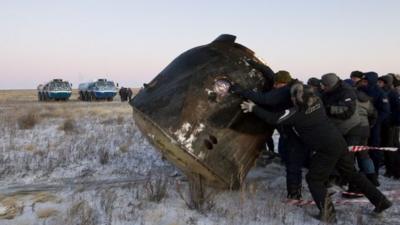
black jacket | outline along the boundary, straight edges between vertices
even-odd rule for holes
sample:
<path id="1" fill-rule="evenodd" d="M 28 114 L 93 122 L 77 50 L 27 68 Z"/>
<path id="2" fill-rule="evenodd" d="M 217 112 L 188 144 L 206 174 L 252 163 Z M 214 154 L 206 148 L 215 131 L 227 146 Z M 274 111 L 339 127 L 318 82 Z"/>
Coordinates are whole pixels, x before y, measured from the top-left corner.
<path id="1" fill-rule="evenodd" d="M 386 88 L 386 87 L 382 90 L 387 94 L 390 107 L 390 117 L 388 122 L 391 123 L 388 125 L 393 126 L 400 126 L 400 96 L 398 92 L 392 88 Z"/>
<path id="2" fill-rule="evenodd" d="M 271 91 L 265 92 L 257 92 L 250 90 L 241 91 L 239 94 L 243 97 L 252 101 L 257 104 L 264 106 L 274 111 L 281 111 L 293 107 L 293 102 L 292 104 L 290 90 L 293 84 L 300 82 L 298 80 L 294 80 L 285 86 L 277 89 L 272 89 Z"/>
<path id="3" fill-rule="evenodd" d="M 268 111 L 256 105 L 253 110 L 256 115 L 266 121 L 267 123 L 272 124 L 285 125 L 292 126 L 299 137 L 307 146 L 316 151 L 328 152 L 331 151 L 342 151 L 348 147 L 342 135 L 339 131 L 327 116 L 321 101 L 317 101 L 314 105 L 305 110 L 299 110 L 295 107 L 281 112 L 274 112 Z"/>
<path id="4" fill-rule="evenodd" d="M 298 80 L 293 80 L 289 84 L 283 87 L 266 92 L 256 92 L 251 90 L 247 90 L 238 92 L 241 96 L 252 101 L 261 106 L 265 109 L 270 111 L 279 112 L 283 110 L 288 109 L 293 107 L 293 103 L 291 99 L 291 95 L 290 90 L 293 84 L 298 83 Z M 294 143 L 290 143 L 300 141 L 296 135 L 293 131 L 292 126 L 279 125 L 275 126 L 283 139 L 282 140 L 290 142 L 289 145 Z"/>
<path id="5" fill-rule="evenodd" d="M 360 119 L 359 115 L 357 111 L 357 96 L 355 90 L 351 86 L 344 82 L 340 81 L 331 91 L 322 93 L 322 100 L 324 104 L 328 117 L 332 119 L 332 121 L 339 129 L 344 136 L 353 128 L 360 124 Z"/>

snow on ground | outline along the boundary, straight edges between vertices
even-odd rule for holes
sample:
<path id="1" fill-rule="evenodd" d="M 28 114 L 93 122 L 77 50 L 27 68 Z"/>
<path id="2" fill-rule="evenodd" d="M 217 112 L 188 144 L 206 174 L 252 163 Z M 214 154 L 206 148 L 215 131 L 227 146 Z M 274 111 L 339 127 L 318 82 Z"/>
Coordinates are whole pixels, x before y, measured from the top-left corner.
<path id="1" fill-rule="evenodd" d="M 162 160 L 158 151 L 151 146 L 137 128 L 131 116 L 131 110 L 127 104 L 119 103 L 70 103 L 32 104 L 31 111 L 17 104 L 5 104 L 0 106 L 0 224 L 15 225 L 41 224 L 52 225 L 65 224 L 108 225 L 155 224 L 168 225 L 191 224 L 195 225 L 212 224 L 225 225 L 288 224 L 320 224 L 310 216 L 317 213 L 316 206 L 292 206 L 284 203 L 286 192 L 284 168 L 277 158 L 264 167 L 256 167 L 248 174 L 246 182 L 239 191 L 216 191 L 209 188 L 209 198 L 201 211 L 190 210 L 185 201 L 188 201 L 188 185 L 183 176 L 170 176 L 177 172 L 172 165 Z M 400 211 L 399 202 L 395 200 L 394 205 L 383 218 L 373 218 L 366 213 L 374 209 L 371 204 L 337 205 L 338 224 L 400 224 Z M 28 129 L 18 129 L 19 117 L 27 113 L 35 113 L 39 118 L 33 127 Z M 400 190 L 400 182 L 381 177 L 382 190 Z M 304 199 L 311 199 L 308 190 L 304 183 Z M 58 107 L 64 108 L 61 113 L 55 110 Z M 340 193 L 334 195 L 334 199 L 340 199 Z M 154 201 L 158 197 L 160 201 Z"/>

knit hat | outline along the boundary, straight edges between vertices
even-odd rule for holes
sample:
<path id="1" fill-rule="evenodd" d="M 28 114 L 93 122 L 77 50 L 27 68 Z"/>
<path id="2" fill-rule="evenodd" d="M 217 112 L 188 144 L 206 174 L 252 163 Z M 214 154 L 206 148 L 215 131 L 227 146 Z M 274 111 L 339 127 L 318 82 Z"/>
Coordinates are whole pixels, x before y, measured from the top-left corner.
<path id="1" fill-rule="evenodd" d="M 392 73 L 388 73 L 390 74 L 386 74 L 393 77 L 393 86 L 396 87 L 400 86 L 400 75 Z"/>
<path id="2" fill-rule="evenodd" d="M 362 79 L 363 79 L 364 74 L 362 73 L 364 72 L 358 71 L 352 71 L 350 75 L 350 78 L 355 77 Z"/>
<path id="3" fill-rule="evenodd" d="M 386 84 L 384 85 L 391 86 L 393 85 L 393 76 L 392 76 L 388 74 L 389 75 L 385 75 L 378 78 L 378 80 L 380 80 L 384 82 Z"/>
<path id="4" fill-rule="evenodd" d="M 307 84 L 311 86 L 318 87 L 320 87 L 320 83 L 321 81 L 317 78 L 313 77 L 309 79 L 308 78 Z"/>
<path id="5" fill-rule="evenodd" d="M 289 83 L 292 79 L 290 73 L 286 71 L 282 70 L 280 71 L 278 71 L 273 77 L 274 83 Z"/>
<path id="6" fill-rule="evenodd" d="M 340 80 L 338 76 L 334 73 L 329 73 L 324 75 L 323 75 L 321 79 L 321 82 L 325 87 L 329 88 L 333 88 L 339 81 Z"/>

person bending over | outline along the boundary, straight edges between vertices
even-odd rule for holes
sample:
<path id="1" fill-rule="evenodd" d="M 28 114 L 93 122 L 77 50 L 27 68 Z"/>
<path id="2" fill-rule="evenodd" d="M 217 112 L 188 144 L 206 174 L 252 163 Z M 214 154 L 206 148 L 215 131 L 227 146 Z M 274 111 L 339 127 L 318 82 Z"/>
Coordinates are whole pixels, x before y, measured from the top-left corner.
<path id="1" fill-rule="evenodd" d="M 248 113 L 252 112 L 270 124 L 275 124 L 291 125 L 301 140 L 314 151 L 309 170 L 306 176 L 307 183 L 312 196 L 321 213 L 316 217 L 325 222 L 332 222 L 336 221 L 336 213 L 332 202 L 327 194 L 326 182 L 334 169 L 337 169 L 340 174 L 358 186 L 360 190 L 370 201 L 375 206 L 374 213 L 379 214 L 393 205 L 364 175 L 357 172 L 345 140 L 340 132 L 328 118 L 321 101 L 314 93 L 311 87 L 300 84 L 295 84 L 291 89 L 291 98 L 295 106 L 282 112 L 272 112 L 258 106 L 254 103 L 250 101 L 244 101 L 241 106 L 244 113 Z"/>

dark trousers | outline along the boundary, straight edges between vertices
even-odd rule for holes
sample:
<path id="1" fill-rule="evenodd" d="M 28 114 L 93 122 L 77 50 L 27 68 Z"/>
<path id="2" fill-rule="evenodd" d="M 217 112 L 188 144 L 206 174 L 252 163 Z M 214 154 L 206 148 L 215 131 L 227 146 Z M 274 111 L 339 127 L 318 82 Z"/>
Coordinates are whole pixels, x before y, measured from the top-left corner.
<path id="1" fill-rule="evenodd" d="M 384 162 L 386 169 L 386 174 L 389 176 L 393 176 L 396 178 L 400 178 L 400 155 L 399 150 L 395 151 L 396 152 L 386 151 L 384 153 Z M 387 126 L 385 130 L 382 130 L 382 146 L 387 147 L 400 147 L 399 138 L 399 128 L 397 127 L 391 126 Z"/>
<path id="2" fill-rule="evenodd" d="M 302 168 L 306 166 L 309 162 L 310 154 L 308 149 L 300 140 L 297 136 L 289 136 L 289 138 L 283 139 L 281 152 L 284 156 L 284 161 L 286 169 L 286 180 L 288 191 L 301 188 L 302 184 Z"/>
<path id="3" fill-rule="evenodd" d="M 369 146 L 373 146 L 378 147 L 382 146 L 381 143 L 381 131 L 383 131 L 386 129 L 382 129 L 382 123 L 377 122 L 371 129 L 371 133 L 369 141 Z M 370 158 L 371 158 L 374 164 L 375 172 L 377 174 L 379 174 L 379 169 L 382 165 L 384 156 L 382 151 L 378 151 L 374 150 L 373 151 L 369 151 Z"/>
<path id="4" fill-rule="evenodd" d="M 273 152 L 274 152 L 274 146 L 275 148 L 274 143 L 274 141 L 272 135 L 271 136 L 267 138 L 266 144 L 268 148 L 268 151 Z"/>
<path id="5" fill-rule="evenodd" d="M 283 134 L 281 132 L 280 135 L 278 143 L 278 153 L 281 158 L 282 164 L 283 162 L 286 166 L 287 156 L 287 151 L 286 147 L 287 143 L 286 143 L 288 138 Z"/>
<path id="6" fill-rule="evenodd" d="M 328 180 L 329 176 L 335 168 L 336 168 L 340 175 L 348 179 L 352 183 L 353 183 L 359 187 L 361 192 L 369 199 L 371 203 L 377 206 L 383 202 L 386 198 L 363 174 L 357 172 L 354 166 L 354 162 L 350 154 L 344 145 L 341 150 L 335 149 L 335 146 L 330 146 L 329 148 L 317 151 L 312 157 L 309 171 L 306 176 L 306 180 L 313 198 L 319 209 L 325 208 L 324 207 L 327 195 L 326 181 Z"/>

